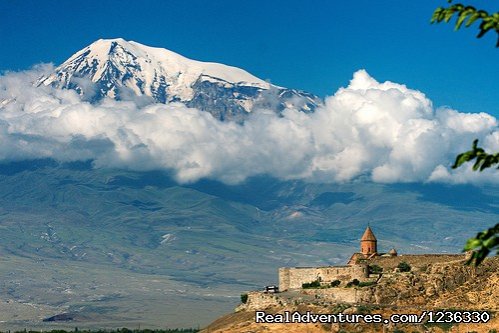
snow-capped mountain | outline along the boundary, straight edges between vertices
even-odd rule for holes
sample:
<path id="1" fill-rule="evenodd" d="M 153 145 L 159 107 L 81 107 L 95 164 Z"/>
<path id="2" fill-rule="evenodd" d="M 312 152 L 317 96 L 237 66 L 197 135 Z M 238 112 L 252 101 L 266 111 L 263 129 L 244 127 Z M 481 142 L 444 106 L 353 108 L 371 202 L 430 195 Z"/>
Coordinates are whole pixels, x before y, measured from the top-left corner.
<path id="1" fill-rule="evenodd" d="M 221 64 L 191 60 L 169 50 L 151 47 L 118 38 L 118 39 L 101 39 L 79 51 L 61 65 L 50 75 L 40 78 L 38 85 L 49 85 L 60 88 L 73 89 L 89 100 L 94 102 L 106 97 L 117 99 L 128 99 L 134 96 L 146 96 L 159 103 L 178 102 L 212 113 L 216 117 L 222 120 L 228 119 L 240 121 L 247 114 L 257 107 L 271 108 L 278 112 L 286 108 L 294 108 L 306 112 L 312 112 L 321 101 L 317 96 L 301 91 L 279 87 L 260 79 L 241 69 Z"/>

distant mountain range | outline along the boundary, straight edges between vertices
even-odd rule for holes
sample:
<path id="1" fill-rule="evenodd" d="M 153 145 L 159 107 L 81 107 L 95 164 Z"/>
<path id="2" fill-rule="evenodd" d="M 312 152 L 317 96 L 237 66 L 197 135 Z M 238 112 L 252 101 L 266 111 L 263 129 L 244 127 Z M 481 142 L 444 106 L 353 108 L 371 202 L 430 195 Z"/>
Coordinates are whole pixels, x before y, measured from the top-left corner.
<path id="1" fill-rule="evenodd" d="M 138 96 L 147 97 L 153 102 L 163 103 L 179 102 L 191 107 L 209 112 L 218 119 L 241 121 L 252 111 L 258 108 L 270 109 L 276 112 L 289 108 L 312 113 L 316 107 L 322 103 L 321 99 L 313 94 L 302 91 L 280 87 L 260 79 L 241 69 L 221 64 L 191 60 L 166 49 L 151 47 L 119 38 L 117 39 L 101 39 L 79 51 L 58 67 L 53 74 L 40 78 L 37 84 L 75 90 L 87 100 L 95 102 L 107 97 L 119 100 L 133 99 Z"/>
<path id="2" fill-rule="evenodd" d="M 285 266 L 318 266 L 344 264 L 351 254 L 358 250 L 360 237 L 369 221 L 376 234 L 381 252 L 395 247 L 400 254 L 459 252 L 468 237 L 489 226 L 499 212 L 497 187 L 476 188 L 470 185 L 453 186 L 438 184 L 398 184 L 386 185 L 360 181 L 342 184 L 310 184 L 299 181 L 281 181 L 266 177 L 253 178 L 242 184 L 231 186 L 207 179 L 190 185 L 177 185 L 165 171 L 137 172 L 93 168 L 91 163 L 76 162 L 62 164 L 49 159 L 0 164 L 0 277 L 0 322 L 0 330 L 15 325 L 35 325 L 34 321 L 12 321 L 20 313 L 15 306 L 24 307 L 26 302 L 45 310 L 24 318 L 45 318 L 68 312 L 91 319 L 77 323 L 79 327 L 125 324 L 130 327 L 140 322 L 152 327 L 203 325 L 237 305 L 240 293 L 277 282 L 277 268 Z M 2 300 L 11 300 L 3 315 Z M 189 311 L 195 311 L 197 315 L 193 318 Z M 137 306 L 144 311 L 137 313 Z"/>

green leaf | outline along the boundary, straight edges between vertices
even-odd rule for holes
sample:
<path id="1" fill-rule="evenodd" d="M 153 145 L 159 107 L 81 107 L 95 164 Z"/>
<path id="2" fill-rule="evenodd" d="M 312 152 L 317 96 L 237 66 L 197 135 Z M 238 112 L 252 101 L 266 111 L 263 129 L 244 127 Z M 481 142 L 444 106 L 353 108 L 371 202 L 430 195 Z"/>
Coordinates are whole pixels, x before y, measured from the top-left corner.
<path id="1" fill-rule="evenodd" d="M 474 249 L 481 246 L 482 245 L 482 241 L 478 239 L 474 238 L 470 238 L 472 239 L 468 239 L 466 244 L 464 248 L 465 251 L 473 250 Z"/>
<path id="2" fill-rule="evenodd" d="M 491 251 L 495 248 L 497 249 L 497 253 L 499 254 L 499 237 L 496 235 L 499 235 L 499 223 L 493 227 L 486 230 L 478 233 L 475 238 L 468 239 L 468 240 L 464 248 L 464 251 L 474 250 L 473 251 L 472 255 L 466 264 L 471 264 L 478 265 L 486 258 Z"/>
<path id="3" fill-rule="evenodd" d="M 492 167 L 496 164 L 499 164 L 499 153 L 495 154 L 489 154 L 485 152 L 482 148 L 478 147 L 478 139 L 474 139 L 472 146 L 472 150 L 462 153 L 457 156 L 452 168 L 457 168 L 466 162 L 476 159 L 476 160 L 472 168 L 475 172 L 476 170 L 482 171 L 488 168 Z"/>
<path id="4" fill-rule="evenodd" d="M 479 28 L 480 30 L 479 35 L 478 33 L 477 38 L 482 38 L 489 30 L 490 29 L 485 29 L 486 21 L 482 21 L 482 23 L 481 23 Z"/>
<path id="5" fill-rule="evenodd" d="M 492 19 L 488 20 L 484 19 L 484 21 L 482 21 L 486 24 L 484 24 L 482 29 L 487 30 L 487 31 L 493 28 L 495 24 L 495 23 Z"/>
<path id="6" fill-rule="evenodd" d="M 478 12 L 476 12 L 471 15 L 470 16 L 465 25 L 467 27 L 468 27 L 472 24 L 479 18 L 480 18 L 480 13 Z"/>
<path id="7" fill-rule="evenodd" d="M 483 246 L 489 249 L 491 249 L 498 245 L 499 245 L 499 238 L 497 237 L 491 237 L 483 242 Z"/>
<path id="8" fill-rule="evenodd" d="M 443 12 L 444 8 L 440 7 L 436 9 L 433 14 L 430 22 L 433 23 L 437 21 L 438 23 L 442 10 Z"/>
<path id="9" fill-rule="evenodd" d="M 472 151 L 470 151 L 458 155 L 456 158 L 454 165 L 452 167 L 453 169 L 457 168 L 466 162 L 470 161 L 471 160 L 475 157 Z"/>
<path id="10" fill-rule="evenodd" d="M 462 24 L 469 14 L 468 12 L 464 11 L 462 12 L 461 12 L 458 18 L 455 28 L 456 31 L 459 30 Z"/>
<path id="11" fill-rule="evenodd" d="M 445 14 L 444 19 L 445 22 L 448 23 L 452 17 L 454 13 L 455 12 L 450 9 L 449 9 L 443 14 Z"/>

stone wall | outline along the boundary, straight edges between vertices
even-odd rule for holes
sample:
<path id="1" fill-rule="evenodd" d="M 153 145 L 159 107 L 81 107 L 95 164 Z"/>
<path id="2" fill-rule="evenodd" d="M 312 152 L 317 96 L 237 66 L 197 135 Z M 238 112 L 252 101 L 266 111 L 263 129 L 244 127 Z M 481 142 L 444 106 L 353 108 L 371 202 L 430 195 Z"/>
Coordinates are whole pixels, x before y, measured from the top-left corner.
<path id="1" fill-rule="evenodd" d="M 334 304 L 343 303 L 348 303 L 353 304 L 357 303 L 361 300 L 368 298 L 371 295 L 365 295 L 368 290 L 364 290 L 356 288 L 342 288 L 312 289 L 294 290 L 292 291 L 272 294 L 256 291 L 247 293 L 248 297 L 246 303 L 238 306 L 235 311 L 249 311 L 264 310 L 276 307 L 285 307 L 298 306 L 301 304 L 309 304 L 313 303 L 317 304 L 322 303 Z"/>
<path id="2" fill-rule="evenodd" d="M 328 267 L 306 267 L 284 268 L 279 268 L 279 290 L 283 291 L 291 289 L 297 289 L 302 288 L 302 283 L 309 283 L 318 280 L 324 283 L 329 283 L 335 280 L 339 280 L 343 283 L 346 283 L 355 279 L 361 280 L 366 280 L 366 272 L 367 268 L 364 266 L 332 266 Z"/>
<path id="3" fill-rule="evenodd" d="M 279 294 L 268 294 L 257 291 L 247 293 L 248 297 L 245 304 L 241 304 L 236 308 L 236 312 L 243 310 L 264 310 L 270 307 L 285 306 L 290 305 L 282 298 L 281 298 Z"/>
<path id="4" fill-rule="evenodd" d="M 384 268 L 384 272 L 389 272 L 396 268 L 400 262 L 405 262 L 415 269 L 419 269 L 424 268 L 431 264 L 441 263 L 445 263 L 462 260 L 465 260 L 466 256 L 465 254 L 426 254 L 422 255 L 400 255 L 393 257 L 376 257 L 370 260 L 368 264 L 374 265 L 378 265 Z"/>

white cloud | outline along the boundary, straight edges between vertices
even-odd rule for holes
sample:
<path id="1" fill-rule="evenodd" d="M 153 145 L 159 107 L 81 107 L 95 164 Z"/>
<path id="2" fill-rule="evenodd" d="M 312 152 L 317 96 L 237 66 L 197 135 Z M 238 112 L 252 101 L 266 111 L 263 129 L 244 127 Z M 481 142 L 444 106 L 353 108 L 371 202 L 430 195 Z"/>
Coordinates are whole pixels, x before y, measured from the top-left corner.
<path id="1" fill-rule="evenodd" d="M 0 161 L 6 161 L 50 157 L 60 161 L 69 161 L 93 159 L 95 167 L 116 167 L 137 170 L 165 169 L 172 170 L 180 182 L 191 182 L 203 178 L 217 179 L 229 183 L 236 183 L 254 175 L 267 174 L 283 179 L 304 179 L 308 181 L 334 182 L 347 181 L 362 175 L 367 175 L 377 182 L 442 181 L 446 182 L 499 181 L 498 172 L 473 173 L 467 167 L 450 171 L 449 166 L 458 153 L 469 149 L 473 138 L 479 138 L 484 148 L 494 151 L 499 150 L 499 135 L 497 119 L 485 113 L 467 114 L 446 108 L 434 110 L 431 101 L 422 93 L 392 82 L 379 83 L 362 70 L 355 73 L 348 87 L 339 89 L 334 96 L 326 98 L 325 106 L 310 115 L 287 109 L 280 118 L 269 112 L 255 112 L 243 125 L 215 120 L 209 113 L 187 108 L 181 104 L 147 104 L 140 100 L 124 102 L 106 100 L 96 106 L 82 100 L 75 92 L 44 87 L 34 87 L 32 83 L 44 72 L 52 70 L 49 65 L 20 73 L 9 73 L 0 77 L 0 134 Z"/>

